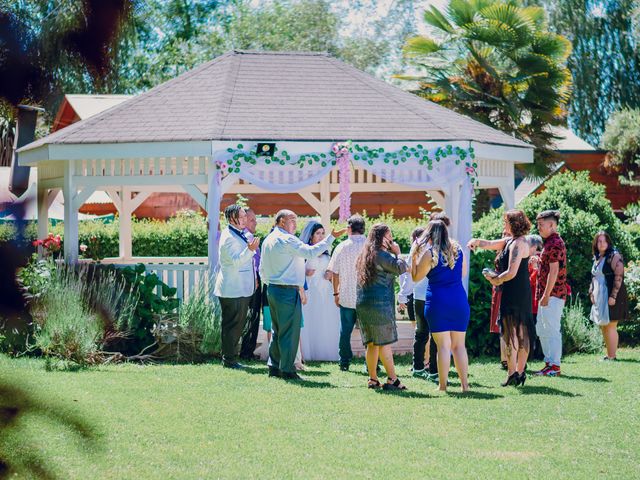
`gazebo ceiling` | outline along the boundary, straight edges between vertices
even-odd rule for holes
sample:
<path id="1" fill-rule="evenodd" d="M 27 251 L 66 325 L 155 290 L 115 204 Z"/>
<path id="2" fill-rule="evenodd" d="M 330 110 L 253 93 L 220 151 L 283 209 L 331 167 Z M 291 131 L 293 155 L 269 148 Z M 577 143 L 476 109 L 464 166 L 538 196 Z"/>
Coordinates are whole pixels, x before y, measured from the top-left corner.
<path id="1" fill-rule="evenodd" d="M 70 145 L 233 140 L 316 141 L 336 141 L 350 139 L 356 141 L 469 141 L 530 149 L 530 145 L 497 130 L 402 90 L 322 53 L 232 51 L 92 117 L 74 124 L 24 147 L 19 151 L 24 152 L 48 145 Z"/>

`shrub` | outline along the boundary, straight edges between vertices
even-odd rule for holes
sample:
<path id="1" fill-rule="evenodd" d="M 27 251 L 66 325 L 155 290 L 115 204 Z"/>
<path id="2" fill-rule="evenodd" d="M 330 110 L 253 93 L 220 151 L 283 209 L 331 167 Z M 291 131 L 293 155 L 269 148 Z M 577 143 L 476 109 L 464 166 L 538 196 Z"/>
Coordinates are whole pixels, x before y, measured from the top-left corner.
<path id="1" fill-rule="evenodd" d="M 629 236 L 636 250 L 640 251 L 640 223 L 633 223 L 629 224 L 625 224 L 623 227 L 626 232 Z"/>
<path id="2" fill-rule="evenodd" d="M 209 289 L 206 288 L 204 284 L 200 284 L 181 306 L 179 311 L 178 324 L 182 329 L 190 334 L 193 345 L 204 355 L 216 355 L 220 353 L 221 349 L 221 311 L 219 302 L 217 298 L 211 295 Z"/>
<path id="3" fill-rule="evenodd" d="M 470 322 L 467 332 L 467 348 L 470 354 L 475 356 L 486 355 L 499 354 L 499 335 L 491 334 L 489 330 L 489 323 L 491 304 L 491 286 L 482 275 L 482 268 L 493 268 L 495 252 L 478 250 L 474 254 L 472 251 L 469 266 L 469 302 L 471 310 Z M 502 220 L 503 208 L 491 210 L 491 211 L 473 224 L 473 236 L 477 238 L 495 239 L 501 237 L 502 229 Z"/>
<path id="4" fill-rule="evenodd" d="M 38 259 L 37 254 L 33 254 L 31 259 L 27 265 L 18 271 L 17 276 L 18 281 L 27 299 L 37 298 L 41 296 L 50 284 L 55 271 L 55 264 L 51 258 Z"/>
<path id="5" fill-rule="evenodd" d="M 103 353 L 103 348 L 109 343 L 127 336 L 118 326 L 125 324 L 131 315 L 137 299 L 129 295 L 123 280 L 113 267 L 91 264 L 80 264 L 72 266 L 65 264 L 56 264 L 51 259 L 39 260 L 34 256 L 27 266 L 18 272 L 19 281 L 29 302 L 29 310 L 34 320 L 33 327 L 35 343 L 29 347 L 40 351 L 45 355 L 80 364 L 98 363 L 111 355 Z"/>
<path id="6" fill-rule="evenodd" d="M 146 348 L 154 343 L 152 332 L 156 319 L 161 315 L 173 312 L 178 306 L 178 300 L 176 296 L 177 289 L 170 287 L 161 281 L 157 274 L 147 274 L 144 264 L 139 264 L 134 267 L 127 267 L 120 270 L 125 282 L 126 293 L 136 299 L 132 314 L 124 319 L 124 324 L 119 325 L 120 329 L 125 329 L 131 333 L 132 339 L 126 343 L 125 348 L 126 353 L 136 353 Z"/>
<path id="7" fill-rule="evenodd" d="M 79 275 L 66 265 L 62 264 L 52 269 L 50 280 L 44 287 L 38 296 L 33 298 L 30 307 L 30 311 L 34 319 L 35 329 L 34 333 L 35 345 L 44 355 L 54 357 L 81 365 L 92 363 L 99 349 L 103 331 L 102 322 L 96 312 L 91 311 L 84 295 L 86 283 L 83 275 Z"/>
<path id="8" fill-rule="evenodd" d="M 157 348 L 149 354 L 151 358 L 167 361 L 188 362 L 198 362 L 219 354 L 221 350 L 221 312 L 218 299 L 211 294 L 204 284 L 199 284 L 191 294 L 184 302 L 177 313 L 159 314 L 152 332 L 156 340 Z"/>
<path id="9" fill-rule="evenodd" d="M 574 293 L 586 294 L 591 280 L 592 253 L 591 248 L 593 238 L 599 230 L 605 230 L 610 234 L 614 243 L 627 261 L 637 258 L 638 252 L 628 232 L 623 228 L 623 224 L 615 215 L 608 200 L 606 199 L 604 186 L 591 182 L 586 171 L 577 173 L 569 172 L 555 175 L 545 183 L 545 190 L 538 195 L 525 198 L 520 205 L 532 221 L 539 212 L 550 209 L 558 209 L 561 213 L 559 231 L 567 247 L 568 278 Z"/>
<path id="10" fill-rule="evenodd" d="M 601 332 L 599 327 L 591 321 L 585 314 L 585 309 L 578 295 L 567 302 L 563 311 L 561 326 L 562 331 L 563 349 L 563 354 L 578 353 L 595 353 L 601 350 L 603 343 Z"/>
<path id="11" fill-rule="evenodd" d="M 635 261 L 628 264 L 625 271 L 625 283 L 628 293 L 629 298 L 630 320 L 631 321 L 620 323 L 618 328 L 620 335 L 620 342 L 629 345 L 636 345 L 640 343 L 640 261 Z"/>

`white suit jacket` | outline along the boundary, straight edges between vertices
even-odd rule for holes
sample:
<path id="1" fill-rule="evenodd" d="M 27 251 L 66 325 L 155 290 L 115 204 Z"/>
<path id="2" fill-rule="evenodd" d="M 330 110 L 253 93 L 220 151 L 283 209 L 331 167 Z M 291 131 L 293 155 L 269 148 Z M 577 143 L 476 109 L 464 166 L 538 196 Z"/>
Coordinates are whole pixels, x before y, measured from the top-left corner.
<path id="1" fill-rule="evenodd" d="M 248 247 L 247 243 L 238 235 L 227 227 L 221 233 L 219 244 L 219 266 L 215 280 L 214 294 L 218 297 L 229 298 L 248 297 L 254 294 L 256 280 L 254 268 L 254 259 L 255 251 L 251 251 Z"/>

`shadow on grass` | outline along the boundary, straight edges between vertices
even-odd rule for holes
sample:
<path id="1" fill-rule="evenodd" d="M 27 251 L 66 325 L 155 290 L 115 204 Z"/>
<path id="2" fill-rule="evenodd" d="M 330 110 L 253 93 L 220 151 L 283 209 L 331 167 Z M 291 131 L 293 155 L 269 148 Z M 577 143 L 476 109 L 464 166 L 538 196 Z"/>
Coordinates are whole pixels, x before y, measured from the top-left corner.
<path id="1" fill-rule="evenodd" d="M 268 367 L 261 366 L 261 367 L 246 366 L 241 372 L 247 373 L 251 375 L 268 375 Z M 316 377 L 329 376 L 330 372 L 325 371 L 313 370 L 307 370 L 298 372 L 301 376 L 308 377 Z"/>
<path id="2" fill-rule="evenodd" d="M 319 382 L 308 380 L 304 377 L 321 376 L 325 376 L 329 375 L 329 372 L 319 371 L 314 372 L 310 371 L 299 372 L 303 380 L 296 380 L 290 379 L 288 380 L 275 377 L 272 378 L 273 381 L 279 381 L 307 388 L 339 388 L 328 382 Z M 255 375 L 268 376 L 268 367 L 253 367 L 247 366 L 243 371 L 251 375 Z"/>
<path id="3" fill-rule="evenodd" d="M 7 478 L 15 474 L 30 473 L 36 478 L 50 480 L 58 478 L 48 466 L 49 460 L 41 455 L 33 448 L 28 447 L 18 455 L 14 452 L 19 451 L 18 445 L 22 442 L 27 443 L 28 435 L 23 429 L 25 422 L 24 417 L 36 415 L 47 419 L 77 435 L 82 442 L 83 448 L 91 452 L 96 452 L 103 446 L 98 443 L 99 436 L 96 429 L 82 417 L 59 406 L 40 401 L 24 391 L 12 385 L 0 383 L 0 479 Z M 7 441 L 8 435 L 13 429 L 16 440 Z"/>
<path id="4" fill-rule="evenodd" d="M 448 396 L 464 399 L 472 399 L 489 400 L 493 400 L 503 398 L 503 396 L 501 395 L 485 392 L 481 392 L 472 390 L 465 392 L 453 392 L 448 390 L 447 392 Z"/>
<path id="5" fill-rule="evenodd" d="M 534 386 L 526 385 L 518 389 L 522 395 L 547 395 L 569 397 L 571 398 L 576 397 L 581 397 L 582 395 L 561 390 L 552 387 L 546 386 Z"/>
<path id="6" fill-rule="evenodd" d="M 494 389 L 495 387 L 496 389 L 498 384 L 494 385 L 486 385 L 475 382 L 469 382 L 469 386 L 475 388 Z M 459 386 L 460 384 L 458 383 L 457 385 Z"/>
<path id="7" fill-rule="evenodd" d="M 398 390 L 392 390 L 394 391 L 388 390 L 378 389 L 374 391 L 378 394 L 394 396 L 405 398 L 419 398 L 421 399 L 432 398 L 434 397 L 425 393 L 409 390 L 400 391 Z"/>
<path id="8" fill-rule="evenodd" d="M 616 358 L 618 359 L 614 362 L 611 363 L 615 363 L 614 364 L 618 362 L 629 363 L 640 363 L 640 360 L 636 359 L 630 359 Z"/>
<path id="9" fill-rule="evenodd" d="M 307 380 L 303 378 L 302 380 L 284 379 L 274 378 L 274 382 L 277 380 L 288 384 L 305 388 L 310 388 L 333 389 L 338 388 L 338 387 L 328 382 L 318 382 Z"/>
<path id="10" fill-rule="evenodd" d="M 587 382 L 598 383 L 609 383 L 612 381 L 608 379 L 601 377 L 586 377 L 567 375 L 563 373 L 561 376 L 562 379 L 578 380 Z"/>
<path id="11" fill-rule="evenodd" d="M 310 376 L 314 377 L 325 376 L 329 376 L 330 372 L 319 370 L 306 370 L 298 372 L 303 376 Z"/>

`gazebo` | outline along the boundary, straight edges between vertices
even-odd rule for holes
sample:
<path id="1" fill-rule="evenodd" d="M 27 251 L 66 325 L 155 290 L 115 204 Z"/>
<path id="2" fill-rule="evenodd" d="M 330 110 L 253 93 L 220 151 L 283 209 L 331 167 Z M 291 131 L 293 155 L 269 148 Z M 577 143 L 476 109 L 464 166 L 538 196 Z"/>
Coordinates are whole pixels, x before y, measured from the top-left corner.
<path id="1" fill-rule="evenodd" d="M 232 51 L 90 118 L 81 121 L 21 148 L 18 153 L 19 164 L 38 167 L 38 236 L 47 236 L 48 205 L 60 189 L 64 196 L 64 255 L 68 262 L 78 258 L 78 209 L 95 190 L 107 191 L 120 213 L 120 257 L 108 261 L 123 264 L 142 262 L 175 272 L 169 282 L 178 286 L 180 296 L 197 279 L 193 269 L 213 271 L 217 262 L 217 236 L 221 194 L 226 193 L 297 192 L 316 210 L 325 224 L 337 208 L 343 217 L 349 210 L 349 192 L 424 191 L 453 218 L 452 235 L 464 243 L 471 236 L 472 188 L 498 188 L 507 207 L 514 207 L 514 164 L 532 162 L 533 147 L 506 134 L 409 93 L 321 53 Z M 209 213 L 209 259 L 135 258 L 132 253 L 131 212 L 153 192 L 186 192 Z"/>

